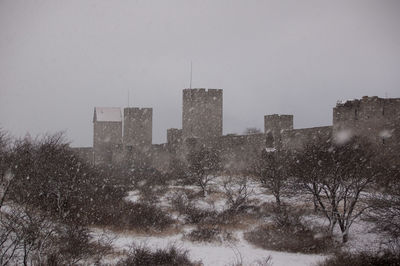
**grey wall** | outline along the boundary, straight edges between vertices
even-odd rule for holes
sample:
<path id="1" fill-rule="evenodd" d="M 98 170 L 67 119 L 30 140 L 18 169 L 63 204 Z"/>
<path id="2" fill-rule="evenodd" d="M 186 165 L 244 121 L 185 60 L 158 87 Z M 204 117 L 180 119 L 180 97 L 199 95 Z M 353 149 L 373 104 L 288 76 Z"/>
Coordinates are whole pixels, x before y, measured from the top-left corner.
<path id="1" fill-rule="evenodd" d="M 223 118 L 223 91 L 220 89 L 184 89 L 183 92 L 182 121 L 182 134 L 184 139 L 196 137 L 197 138 L 213 138 L 222 136 Z"/>

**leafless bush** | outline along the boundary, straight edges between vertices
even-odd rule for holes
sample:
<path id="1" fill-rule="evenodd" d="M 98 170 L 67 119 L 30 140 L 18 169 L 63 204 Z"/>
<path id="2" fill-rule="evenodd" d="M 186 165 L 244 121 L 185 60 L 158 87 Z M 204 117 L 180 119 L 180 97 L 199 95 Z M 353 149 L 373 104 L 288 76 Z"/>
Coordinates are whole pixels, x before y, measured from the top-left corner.
<path id="1" fill-rule="evenodd" d="M 203 226 L 198 226 L 197 228 L 193 230 L 187 235 L 188 239 L 192 241 L 203 242 L 209 242 L 220 241 L 220 239 L 221 229 L 217 227 Z"/>
<path id="2" fill-rule="evenodd" d="M 282 205 L 274 208 L 272 214 L 272 218 L 275 225 L 279 228 L 289 228 L 290 230 L 294 230 L 303 229 L 304 225 L 302 217 L 304 212 L 302 209 L 296 208 L 291 207 L 287 205 Z"/>
<path id="3" fill-rule="evenodd" d="M 286 231 L 281 228 L 273 226 L 260 226 L 254 230 L 245 234 L 245 239 L 251 243 L 262 248 L 272 250 L 291 252 L 312 253 L 318 253 L 325 252 L 332 248 L 331 238 L 316 232 L 306 229 L 295 231 Z"/>
<path id="4" fill-rule="evenodd" d="M 0 262 L 2 266 L 8 263 L 30 265 L 40 265 L 45 263 L 50 260 L 56 261 L 60 264 L 75 264 L 80 261 L 89 259 L 96 255 L 100 259 L 109 247 L 107 247 L 101 243 L 95 244 L 91 242 L 91 237 L 87 229 L 79 226 L 64 225 L 51 221 L 49 216 L 44 213 L 35 210 L 29 207 L 11 206 L 9 210 L 1 215 L 0 220 L 1 225 L 0 234 Z M 101 253 L 97 252 L 101 249 Z"/>
<path id="5" fill-rule="evenodd" d="M 281 251 L 309 253 L 316 253 L 327 252 L 333 248 L 333 242 L 330 236 L 326 235 L 323 230 L 316 228 L 312 229 L 302 221 L 300 213 L 290 208 L 281 206 L 280 208 L 276 208 L 273 217 L 273 223 L 257 227 L 255 230 L 245 233 L 245 239 L 254 244 L 263 248 Z"/>
<path id="6" fill-rule="evenodd" d="M 119 266 L 158 266 L 171 265 L 175 266 L 186 265 L 191 266 L 202 265 L 198 262 L 192 262 L 188 255 L 188 251 L 180 249 L 174 246 L 169 247 L 164 249 L 158 249 L 154 250 L 154 251 L 147 247 L 133 245 L 130 250 L 127 258 L 121 260 L 116 264 Z"/>
<path id="7" fill-rule="evenodd" d="M 171 201 L 171 206 L 177 211 L 181 214 L 187 213 L 186 212 L 188 207 L 192 205 L 192 204 L 189 198 L 186 193 L 182 192 L 178 192 L 173 195 L 174 196 L 170 199 Z"/>
<path id="8" fill-rule="evenodd" d="M 113 225 L 119 228 L 132 229 L 147 231 L 152 230 L 156 230 L 160 231 L 165 229 L 172 225 L 174 221 L 167 213 L 155 205 L 147 203 L 129 203 L 125 205 L 123 212 L 115 221 Z"/>
<path id="9" fill-rule="evenodd" d="M 193 195 L 187 194 L 189 193 L 179 192 L 174 195 L 171 199 L 171 204 L 174 209 L 180 213 L 178 214 L 184 215 L 186 222 L 190 224 L 208 223 L 212 223 L 218 218 L 219 214 L 216 210 L 207 210 L 196 207 L 193 201 L 192 202 Z"/>
<path id="10" fill-rule="evenodd" d="M 371 204 L 371 208 L 366 216 L 370 221 L 374 222 L 376 230 L 386 235 L 387 237 L 387 243 L 386 244 L 390 246 L 392 250 L 396 252 L 400 252 L 400 186 L 397 180 L 393 180 L 385 191 L 379 193 L 375 193 L 371 199 L 370 204 Z"/>
<path id="11" fill-rule="evenodd" d="M 234 241 L 235 239 L 233 235 L 229 230 L 223 229 L 218 225 L 197 225 L 196 229 L 192 230 L 186 237 L 191 241 L 198 242 L 213 242 Z"/>
<path id="12" fill-rule="evenodd" d="M 208 224 L 216 223 L 216 221 L 218 218 L 218 212 L 214 210 L 206 210 L 198 208 L 192 205 L 193 206 L 189 206 L 186 210 L 186 215 L 185 219 L 188 223 L 193 224 L 205 223 Z"/>
<path id="13" fill-rule="evenodd" d="M 251 191 L 248 187 L 248 181 L 246 177 L 241 178 L 237 177 L 233 177 L 229 176 L 227 180 L 225 180 L 223 184 L 225 197 L 226 197 L 227 205 L 229 206 L 229 210 L 232 212 L 237 212 L 239 209 L 247 204 L 249 200 L 249 197 L 252 193 L 252 189 Z"/>

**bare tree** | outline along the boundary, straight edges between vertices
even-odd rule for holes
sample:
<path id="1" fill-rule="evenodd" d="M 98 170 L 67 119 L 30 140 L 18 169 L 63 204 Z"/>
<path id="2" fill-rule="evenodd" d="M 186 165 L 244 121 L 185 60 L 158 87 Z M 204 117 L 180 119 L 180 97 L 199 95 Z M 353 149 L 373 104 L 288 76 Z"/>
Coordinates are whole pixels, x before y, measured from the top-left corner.
<path id="1" fill-rule="evenodd" d="M 275 197 L 276 204 L 278 208 L 281 206 L 282 200 L 282 196 L 287 196 L 291 194 L 291 190 L 288 181 L 288 167 L 291 162 L 291 158 L 289 152 L 270 148 L 263 151 L 259 160 L 255 167 L 255 173 L 263 187 L 267 188 L 270 193 Z"/>
<path id="2" fill-rule="evenodd" d="M 390 178 L 384 188 L 380 188 L 379 192 L 374 194 L 371 198 L 371 208 L 368 213 L 367 217 L 376 224 L 375 228 L 388 236 L 388 240 L 393 248 L 399 251 L 400 247 L 400 185 L 398 181 L 400 177 L 400 170 L 396 167 L 388 167 L 390 174 Z"/>
<path id="3" fill-rule="evenodd" d="M 188 158 L 189 164 L 189 171 L 192 177 L 196 180 L 196 184 L 201 188 L 202 194 L 205 197 L 207 194 L 207 188 L 210 181 L 214 179 L 218 170 L 220 170 L 221 166 L 219 155 L 217 151 L 212 149 L 203 148 L 197 151 L 190 153 Z"/>
<path id="4" fill-rule="evenodd" d="M 10 141 L 9 138 L 5 132 L 0 129 L 0 210 L 3 205 L 11 184 L 11 182 L 14 176 L 11 170 L 12 166 L 12 153 L 10 145 Z"/>
<path id="5" fill-rule="evenodd" d="M 374 150 L 368 142 L 359 138 L 353 138 L 352 140 L 342 145 L 329 142 L 311 143 L 307 145 L 304 151 L 297 154 L 295 161 L 291 168 L 291 173 L 304 190 L 313 195 L 320 209 L 329 222 L 329 232 L 331 235 L 336 224 L 338 224 L 342 233 L 342 239 L 344 243 L 348 240 L 349 229 L 353 223 L 369 206 L 363 193 L 372 185 L 375 180 L 384 175 L 384 169 L 377 164 L 375 158 Z"/>
<path id="6" fill-rule="evenodd" d="M 0 219 L 1 228 L 0 235 L 0 261 L 1 265 L 5 265 L 11 262 L 16 263 L 21 263 L 24 265 L 31 265 L 33 257 L 34 255 L 37 262 L 44 262 L 37 260 L 41 258 L 44 252 L 48 251 L 49 243 L 53 241 L 52 237 L 55 237 L 55 228 L 56 224 L 50 221 L 46 215 L 36 213 L 36 211 L 27 206 L 20 206 L 14 205 L 6 210 L 8 211 L 2 213 Z"/>

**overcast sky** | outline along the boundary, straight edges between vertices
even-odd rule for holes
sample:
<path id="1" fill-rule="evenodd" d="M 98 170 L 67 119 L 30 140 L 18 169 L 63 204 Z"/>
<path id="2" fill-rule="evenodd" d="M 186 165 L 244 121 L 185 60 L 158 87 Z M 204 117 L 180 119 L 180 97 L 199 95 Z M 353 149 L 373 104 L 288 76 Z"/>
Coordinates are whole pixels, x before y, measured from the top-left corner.
<path id="1" fill-rule="evenodd" d="M 194 62 L 192 88 L 220 88 L 224 90 L 224 133 L 243 133 L 246 127 L 263 128 L 263 115 L 275 113 L 294 114 L 295 128 L 332 125 L 332 109 L 338 99 L 359 98 L 365 95 L 396 98 L 400 96 L 400 0 L 359 0 L 250 1 L 216 0 L 204 1 L 174 0 L 110 1 L 34 1 L 0 0 L 0 126 L 16 136 L 23 136 L 28 132 L 33 136 L 42 133 L 65 130 L 73 146 L 92 146 L 92 119 L 94 106 L 126 107 L 129 89 L 131 106 L 153 107 L 153 143 L 166 142 L 166 128 L 181 128 L 182 89 L 190 86 L 190 61 Z"/>

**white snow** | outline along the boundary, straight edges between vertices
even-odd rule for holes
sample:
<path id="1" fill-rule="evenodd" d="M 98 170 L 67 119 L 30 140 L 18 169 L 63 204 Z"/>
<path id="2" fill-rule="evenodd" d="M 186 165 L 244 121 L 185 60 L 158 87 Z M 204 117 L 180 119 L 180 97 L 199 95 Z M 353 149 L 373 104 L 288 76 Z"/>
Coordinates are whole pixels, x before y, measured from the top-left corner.
<path id="1" fill-rule="evenodd" d="M 342 145 L 348 142 L 352 138 L 353 134 L 354 133 L 350 130 L 345 130 L 345 129 L 337 132 L 334 137 L 336 139 L 334 139 L 337 144 Z"/>
<path id="2" fill-rule="evenodd" d="M 390 138 L 392 135 L 392 130 L 390 130 L 384 129 L 386 130 L 381 130 L 383 131 L 379 132 L 379 136 L 384 139 Z"/>
<path id="3" fill-rule="evenodd" d="M 170 209 L 171 199 L 178 192 L 188 190 L 199 192 L 198 186 L 169 186 L 169 190 L 160 196 L 158 205 L 179 221 L 176 228 L 179 231 L 158 235 L 144 235 L 130 231 L 122 232 L 106 231 L 106 234 L 115 240 L 113 244 L 115 251 L 120 252 L 127 251 L 133 243 L 140 246 L 146 246 L 152 249 L 161 248 L 166 248 L 172 245 L 189 251 L 189 258 L 193 261 L 201 261 L 205 265 L 233 265 L 240 262 L 244 265 L 256 265 L 268 256 L 272 257 L 273 266 L 288 265 L 314 265 L 323 260 L 329 255 L 280 252 L 262 249 L 254 246 L 244 239 L 243 234 L 261 223 L 266 222 L 267 217 L 262 218 L 255 224 L 249 224 L 247 228 L 239 228 L 233 231 L 235 241 L 211 242 L 191 242 L 184 236 L 197 227 L 193 225 L 185 225 L 181 217 Z M 349 242 L 344 245 L 343 249 L 354 252 L 366 250 L 378 251 L 384 241 L 384 236 L 372 232 L 372 224 L 359 219 L 350 227 Z M 219 176 L 211 180 L 209 188 L 213 192 L 204 197 L 195 198 L 191 201 L 197 207 L 203 209 L 221 211 L 227 208 L 223 185 L 227 177 Z M 275 198 L 255 180 L 248 178 L 247 182 L 248 190 L 251 191 L 249 200 L 258 204 L 274 202 Z M 319 215 L 308 215 L 304 217 L 305 221 L 311 225 L 327 227 L 327 220 Z M 310 198 L 303 196 L 286 198 L 283 200 L 293 206 L 306 204 L 311 202 Z M 140 194 L 138 190 L 129 192 L 125 200 L 136 202 L 140 200 Z M 341 233 L 338 226 L 334 230 L 336 242 L 341 243 Z M 109 262 L 114 263 L 123 257 L 120 253 Z M 99 235 L 102 230 L 98 229 L 92 230 L 94 236 Z M 320 236 L 316 233 L 315 237 Z"/>
<path id="4" fill-rule="evenodd" d="M 323 260 L 326 256 L 307 254 L 280 252 L 261 249 L 248 244 L 243 238 L 241 234 L 237 237 L 239 241 L 232 243 L 195 243 L 188 241 L 182 239 L 182 234 L 170 236 L 141 236 L 130 234 L 119 234 L 108 232 L 115 237 L 114 246 L 117 250 L 128 250 L 133 243 L 140 246 L 146 246 L 152 249 L 161 248 L 165 248 L 172 245 L 189 251 L 189 256 L 191 260 L 197 261 L 201 260 L 204 265 L 211 265 L 218 266 L 229 265 L 241 261 L 245 265 L 257 265 L 257 261 L 264 259 L 270 255 L 272 258 L 272 262 L 274 266 L 300 265 L 310 265 L 315 264 L 319 261 Z M 99 231 L 95 231 L 96 235 Z"/>
<path id="5" fill-rule="evenodd" d="M 352 99 L 338 100 L 337 103 L 339 105 L 343 105 L 348 102 L 350 102 L 356 100 L 354 98 Z"/>

